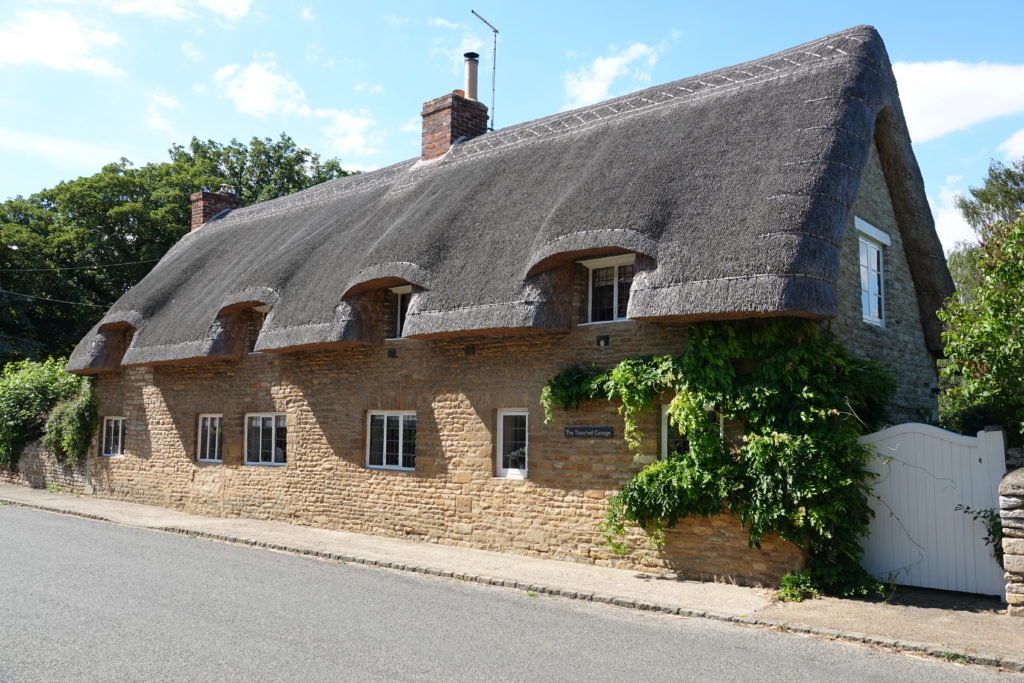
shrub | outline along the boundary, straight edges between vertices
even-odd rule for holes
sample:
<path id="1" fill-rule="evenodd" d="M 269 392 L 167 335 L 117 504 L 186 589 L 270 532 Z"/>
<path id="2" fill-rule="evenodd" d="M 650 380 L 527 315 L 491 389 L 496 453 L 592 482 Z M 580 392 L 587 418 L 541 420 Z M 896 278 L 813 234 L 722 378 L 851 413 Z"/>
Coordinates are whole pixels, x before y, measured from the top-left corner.
<path id="1" fill-rule="evenodd" d="M 91 443 L 92 435 L 96 428 L 98 419 L 91 383 L 84 382 L 78 394 L 70 399 L 57 403 L 50 413 L 42 439 L 44 446 L 54 455 L 58 462 L 66 466 L 72 466 L 81 463 Z"/>
<path id="2" fill-rule="evenodd" d="M 26 443 L 42 436 L 48 415 L 53 406 L 60 401 L 69 399 L 78 394 L 82 386 L 86 383 L 86 379 L 64 372 L 64 359 L 48 359 L 42 362 L 20 361 L 7 364 L 0 373 L 0 464 L 13 469 Z"/>

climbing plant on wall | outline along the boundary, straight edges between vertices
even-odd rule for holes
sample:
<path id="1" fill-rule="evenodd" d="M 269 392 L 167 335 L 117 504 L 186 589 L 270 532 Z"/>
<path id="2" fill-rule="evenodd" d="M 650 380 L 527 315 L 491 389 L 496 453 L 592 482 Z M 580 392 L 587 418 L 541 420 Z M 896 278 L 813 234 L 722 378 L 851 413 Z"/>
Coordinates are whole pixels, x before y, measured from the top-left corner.
<path id="1" fill-rule="evenodd" d="M 865 468 L 870 453 L 856 441 L 861 434 L 881 424 L 895 384 L 890 374 L 877 365 L 855 358 L 814 322 L 781 319 L 769 321 L 699 323 L 690 327 L 687 351 L 681 355 L 628 358 L 609 370 L 568 368 L 550 380 L 541 398 L 547 416 L 559 407 L 569 409 L 583 400 L 603 398 L 617 402 L 625 423 L 624 436 L 632 449 L 639 449 L 645 437 L 637 426 L 637 417 L 661 397 L 669 398 L 670 423 L 687 439 L 690 448 L 640 470 L 611 501 L 601 529 L 614 550 L 624 552 L 627 526 L 638 525 L 656 542 L 663 542 L 665 530 L 687 517 L 735 513 L 748 532 L 750 545 L 758 547 L 763 536 L 773 534 L 800 547 L 808 556 L 807 578 L 825 591 L 842 595 L 864 590 L 875 583 L 858 565 L 872 512 L 868 504 L 869 475 Z M 729 443 L 721 437 L 718 420 L 708 414 L 743 424 L 742 438 Z"/>

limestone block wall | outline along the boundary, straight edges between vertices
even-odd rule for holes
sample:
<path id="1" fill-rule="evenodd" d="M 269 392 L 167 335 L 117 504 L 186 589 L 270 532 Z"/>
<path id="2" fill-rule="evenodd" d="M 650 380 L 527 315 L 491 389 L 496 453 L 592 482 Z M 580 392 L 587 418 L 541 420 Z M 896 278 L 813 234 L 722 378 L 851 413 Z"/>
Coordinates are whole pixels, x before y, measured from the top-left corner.
<path id="1" fill-rule="evenodd" d="M 88 481 L 86 464 L 68 467 L 58 463 L 55 457 L 43 448 L 39 441 L 27 444 L 14 469 L 9 471 L 6 467 L 0 467 L 0 481 L 36 488 L 54 488 L 71 493 L 92 493 L 92 488 Z"/>
<path id="2" fill-rule="evenodd" d="M 890 196 L 876 147 L 873 143 L 869 160 L 862 176 L 859 190 L 849 217 L 841 250 L 840 272 L 837 284 L 839 300 L 839 316 L 828 323 L 839 341 L 859 357 L 875 361 L 895 371 L 899 381 L 889 414 L 894 423 L 926 421 L 937 416 L 937 398 L 932 391 L 937 385 L 936 364 L 926 347 L 917 298 Z M 859 234 L 853 222 L 856 215 L 889 236 L 891 244 L 883 250 L 884 327 L 863 321 L 859 267 Z"/>
<path id="3" fill-rule="evenodd" d="M 574 361 L 606 367 L 629 355 L 682 352 L 685 347 L 685 325 L 625 321 L 576 327 L 567 333 L 433 340 L 398 339 L 377 345 L 329 351 L 245 355 L 241 360 L 129 369 L 97 379 L 96 392 L 100 415 L 126 417 L 125 455 L 116 457 L 97 456 L 99 439 L 88 462 L 90 480 L 98 495 L 220 516 L 245 516 L 604 565 L 676 571 L 684 576 L 770 583 L 803 564 L 800 552 L 790 544 L 767 538 L 760 550 L 747 548 L 747 534 L 732 516 L 687 520 L 669 534 L 665 548 L 648 548 L 641 533 L 635 533 L 636 552 L 621 558 L 612 555 L 595 527 L 605 514 L 607 499 L 658 452 L 658 413 L 653 410 L 643 426 L 649 436 L 646 454 L 636 457 L 624 446 L 621 418 L 612 404 L 595 400 L 545 426 L 538 398 L 545 380 Z M 366 467 L 367 411 L 410 410 L 418 416 L 415 471 L 378 470 Z M 286 413 L 288 465 L 279 467 L 243 465 L 243 415 L 252 412 Z M 528 410 L 529 463 L 526 480 L 496 477 L 497 412 L 501 409 Z M 223 464 L 196 462 L 198 414 L 221 413 L 224 417 Z M 573 439 L 564 437 L 564 426 L 612 426 L 614 439 Z M 608 346 L 598 346 L 597 337 L 608 337 Z"/>
<path id="4" fill-rule="evenodd" d="M 1006 589 L 1006 596 L 1008 604 L 1007 613 L 1013 616 L 1024 617 L 1024 467 L 1009 473 L 1002 481 L 999 488 L 1000 514 L 1002 522 L 1005 578 L 1007 582 Z"/>

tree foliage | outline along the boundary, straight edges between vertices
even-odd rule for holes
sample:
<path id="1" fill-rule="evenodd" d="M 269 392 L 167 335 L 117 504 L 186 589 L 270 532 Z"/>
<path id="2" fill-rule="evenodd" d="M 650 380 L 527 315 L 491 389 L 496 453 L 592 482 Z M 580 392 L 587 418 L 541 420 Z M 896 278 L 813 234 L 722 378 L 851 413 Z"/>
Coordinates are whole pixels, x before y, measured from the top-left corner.
<path id="1" fill-rule="evenodd" d="M 324 161 L 283 133 L 278 140 L 254 138 L 246 144 L 233 139 L 228 145 L 193 138 L 187 147 L 175 144 L 169 151 L 170 161 L 136 167 L 126 159 L 106 165 L 96 174 L 61 183 L 27 197 L 18 196 L 0 204 L 0 361 L 67 354 L 110 304 L 148 273 L 156 261 L 189 230 L 191 211 L 189 194 L 201 189 L 216 190 L 223 184 L 233 185 L 245 204 L 282 196 L 346 174 L 336 159 Z M 45 298 L 93 304 L 86 306 L 49 302 Z M 132 264 L 121 267 L 92 268 L 117 263 Z"/>
<path id="2" fill-rule="evenodd" d="M 966 221 L 980 234 L 989 226 L 999 223 L 1011 223 L 1017 219 L 1018 214 L 1024 207 L 1024 157 L 1014 162 L 1009 166 L 997 161 L 991 161 L 983 186 L 970 188 L 971 197 L 958 197 L 957 204 Z"/>
<path id="3" fill-rule="evenodd" d="M 1024 433 L 1024 296 L 1024 213 L 1020 213 L 1013 222 L 993 224 L 984 228 L 976 262 L 981 278 L 971 299 L 950 298 L 938 315 L 948 326 L 943 335 L 947 359 L 941 373 L 947 391 L 941 404 L 943 421 L 947 426 L 970 432 L 979 428 L 979 421 L 1003 424 L 1011 431 L 1011 440 L 1019 442 Z"/>
<path id="4" fill-rule="evenodd" d="M 868 502 L 867 449 L 856 441 L 863 432 L 880 425 L 895 383 L 887 371 L 854 357 L 811 322 L 778 320 L 748 323 L 701 323 L 690 327 L 686 352 L 680 356 L 628 358 L 601 375 L 559 373 L 559 386 L 575 376 L 580 384 L 577 390 L 559 389 L 541 396 L 548 414 L 559 395 L 577 401 L 581 391 L 591 397 L 619 401 L 628 443 L 638 449 L 643 437 L 637 426 L 637 416 L 663 394 L 672 397 L 668 410 L 672 424 L 686 439 L 690 448 L 642 469 L 612 499 L 603 529 L 614 550 L 621 550 L 627 525 L 640 526 L 656 541 L 685 517 L 717 515 L 728 509 L 737 514 L 755 547 L 769 533 L 795 544 L 809 554 L 809 580 L 820 589 L 846 595 L 876 584 L 859 566 L 862 538 L 866 535 L 871 512 Z M 723 440 L 717 419 L 709 419 L 709 413 L 742 425 L 742 439 L 732 443 Z"/>
<path id="5" fill-rule="evenodd" d="M 56 403 L 75 397 L 89 381 L 85 378 L 67 373 L 63 370 L 65 359 L 48 359 L 42 362 L 22 361 L 7 364 L 0 372 L 0 466 L 12 467 L 17 461 L 25 445 L 43 435 L 48 415 Z"/>

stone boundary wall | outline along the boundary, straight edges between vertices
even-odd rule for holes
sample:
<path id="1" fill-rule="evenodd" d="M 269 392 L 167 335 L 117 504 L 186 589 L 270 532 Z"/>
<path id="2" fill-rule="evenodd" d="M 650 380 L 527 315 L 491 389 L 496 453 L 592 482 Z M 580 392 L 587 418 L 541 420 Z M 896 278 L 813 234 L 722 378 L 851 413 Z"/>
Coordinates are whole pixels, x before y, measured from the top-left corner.
<path id="1" fill-rule="evenodd" d="M 13 470 L 0 466 L 0 481 L 34 488 L 59 490 L 70 493 L 93 493 L 92 488 L 88 481 L 87 468 L 85 464 L 69 467 L 60 464 L 52 454 L 45 450 L 39 441 L 28 443 Z"/>
<path id="2" fill-rule="evenodd" d="M 1007 615 L 1024 617 L 1024 467 L 1009 473 L 1002 481 L 999 488 L 1000 515 L 1002 523 L 1005 577 L 1006 581 Z"/>

